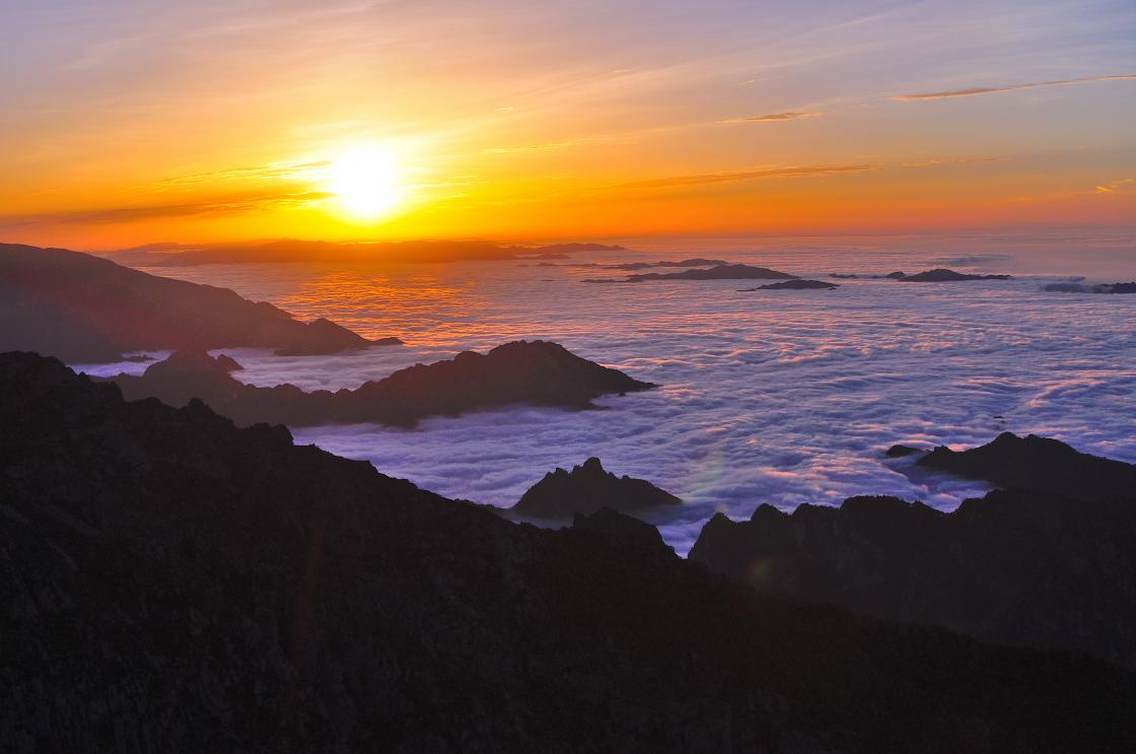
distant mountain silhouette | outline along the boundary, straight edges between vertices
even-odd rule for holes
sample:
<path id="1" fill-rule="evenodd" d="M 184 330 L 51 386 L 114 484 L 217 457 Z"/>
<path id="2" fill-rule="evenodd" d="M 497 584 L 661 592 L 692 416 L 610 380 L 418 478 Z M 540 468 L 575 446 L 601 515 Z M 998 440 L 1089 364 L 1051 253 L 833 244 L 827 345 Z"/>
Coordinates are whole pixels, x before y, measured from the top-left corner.
<path id="1" fill-rule="evenodd" d="M 991 646 L 937 629 L 896 625 L 761 595 L 672 555 L 647 525 L 604 510 L 560 531 L 512 524 L 479 507 L 450 501 L 311 446 L 296 447 L 285 428 L 259 425 L 241 431 L 197 401 L 177 410 L 151 400 L 124 403 L 116 387 L 77 376 L 57 361 L 28 354 L 5 354 L 0 359 L 0 731 L 6 750 L 17 752 L 434 752 L 556 753 L 670 752 L 1008 752 L 1131 751 L 1136 741 L 1136 675 L 1082 657 Z"/>
<path id="2" fill-rule="evenodd" d="M 736 523 L 719 514 L 705 525 L 689 557 L 713 570 L 745 581 L 764 593 L 844 606 L 867 615 L 910 623 L 940 626 L 999 643 L 1083 651 L 1136 668 L 1136 521 L 1136 497 L 1086 501 L 1046 493 L 994 491 L 982 499 L 967 500 L 954 513 L 941 513 L 924 505 L 891 498 L 851 497 L 840 508 L 801 505 L 790 516 L 767 505 L 760 506 L 748 522 Z"/>
<path id="3" fill-rule="evenodd" d="M 397 263 L 440 263 L 444 262 L 510 260 L 530 257 L 567 258 L 572 254 L 596 251 L 626 251 L 622 246 L 587 243 L 565 243 L 540 246 L 521 246 L 490 241 L 473 240 L 469 241 L 425 240 L 393 242 L 344 243 L 284 239 L 268 241 L 209 244 L 204 245 L 158 244 L 122 250 L 108 256 L 127 264 L 143 266 L 187 266 L 218 263 L 263 263 L 318 262 L 382 264 Z"/>
<path id="4" fill-rule="evenodd" d="M 1013 276 L 1001 274 L 969 274 L 961 273 L 948 269 L 938 268 L 910 275 L 893 278 L 902 282 L 953 282 L 987 280 L 1010 280 Z"/>
<path id="5" fill-rule="evenodd" d="M 765 290 L 832 290 L 838 288 L 838 285 L 815 280 L 801 279 L 794 279 L 781 282 L 764 285 L 748 289 L 741 289 L 741 292 L 749 292 Z"/>
<path id="6" fill-rule="evenodd" d="M 1136 465 L 1079 452 L 1068 445 L 1056 440 L 1031 435 L 1022 438 L 1006 431 L 989 444 L 963 451 L 953 451 L 946 447 L 938 447 L 918 458 L 917 465 L 942 471 L 967 478 L 987 481 L 1002 488 L 1030 490 L 1085 499 L 1120 496 L 1136 498 Z"/>
<path id="7" fill-rule="evenodd" d="M 831 277 L 835 279 L 901 279 L 906 277 L 905 273 L 900 271 L 896 271 L 885 275 L 868 274 L 846 273 L 832 273 Z"/>
<path id="8" fill-rule="evenodd" d="M 708 269 L 692 269 L 671 273 L 650 273 L 628 276 L 624 282 L 638 282 L 660 280 L 704 280 L 765 279 L 787 280 L 796 278 L 796 276 L 762 267 L 740 264 L 726 264 L 712 267 Z"/>
<path id="9" fill-rule="evenodd" d="M 283 354 L 326 354 L 373 344 L 398 344 L 397 337 L 372 342 L 325 319 L 303 324 L 271 304 L 250 302 L 230 290 L 154 276 L 84 253 L 0 243 L 0 350 L 24 349 L 58 357 L 71 362 L 104 362 L 118 360 L 129 351 L 246 346 L 272 348 Z"/>
<path id="10" fill-rule="evenodd" d="M 681 505 L 681 499 L 644 480 L 625 476 L 620 477 L 605 470 L 598 458 L 593 457 L 569 471 L 559 468 L 547 474 L 538 482 L 527 490 L 511 510 L 525 516 L 554 519 L 569 519 L 575 514 L 591 514 L 605 508 L 625 513 L 662 506 Z"/>
<path id="11" fill-rule="evenodd" d="M 1045 285 L 1043 289 L 1048 292 L 1084 293 L 1103 294 L 1136 294 L 1136 282 L 1120 282 L 1108 284 L 1099 284 L 1089 285 L 1078 283 L 1067 283 L 1054 283 Z"/>
<path id="12" fill-rule="evenodd" d="M 684 260 L 672 261 L 637 262 L 607 265 L 599 265 L 605 269 L 615 269 L 629 271 L 659 267 L 675 267 L 684 268 L 726 266 L 730 263 L 723 260 L 700 258 L 689 258 Z"/>
<path id="13" fill-rule="evenodd" d="M 655 385 L 633 379 L 621 372 L 578 357 L 557 344 L 543 341 L 518 341 L 496 347 L 484 355 L 470 351 L 459 353 L 454 359 L 405 368 L 377 381 L 368 381 L 355 390 L 306 392 L 290 384 L 264 388 L 243 384 L 230 375 L 236 363 L 226 357 L 213 358 L 201 351 L 178 352 L 163 362 L 150 365 L 141 376 L 123 375 L 113 378 L 128 399 L 155 397 L 170 405 L 183 406 L 196 397 L 242 426 L 263 422 L 302 426 L 323 424 L 372 422 L 408 427 L 431 415 L 455 415 L 474 410 L 513 404 L 524 404 L 578 409 L 591 407 L 596 396 L 648 390 Z"/>

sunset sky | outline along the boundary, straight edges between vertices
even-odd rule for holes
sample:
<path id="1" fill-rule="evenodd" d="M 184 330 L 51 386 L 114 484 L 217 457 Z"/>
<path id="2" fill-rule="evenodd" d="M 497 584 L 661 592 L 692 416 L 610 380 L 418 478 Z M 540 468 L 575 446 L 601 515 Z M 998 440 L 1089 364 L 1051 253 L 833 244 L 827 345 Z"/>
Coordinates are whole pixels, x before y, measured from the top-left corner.
<path id="1" fill-rule="evenodd" d="M 1136 5 L 1130 0 L 1083 2 L 935 0 L 926 2 L 583 0 L 553 4 L 519 0 L 266 0 L 6 0 L 0 8 L 0 240 L 98 249 L 164 241 L 189 242 L 281 237 L 333 239 L 479 237 L 506 239 L 604 238 L 636 235 L 899 230 L 1017 224 L 1131 224 L 1136 215 Z"/>

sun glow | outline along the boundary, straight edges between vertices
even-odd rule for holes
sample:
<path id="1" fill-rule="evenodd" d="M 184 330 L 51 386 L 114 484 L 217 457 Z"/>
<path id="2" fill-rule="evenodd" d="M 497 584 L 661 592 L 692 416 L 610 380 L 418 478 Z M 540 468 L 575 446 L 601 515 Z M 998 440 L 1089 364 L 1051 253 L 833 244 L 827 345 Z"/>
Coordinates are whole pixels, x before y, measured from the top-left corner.
<path id="1" fill-rule="evenodd" d="M 343 152 L 330 163 L 327 174 L 326 190 L 334 195 L 339 205 L 346 214 L 357 220 L 374 220 L 390 215 L 405 201 L 407 192 L 402 169 L 396 154 L 391 148 L 373 144 L 353 147 Z"/>

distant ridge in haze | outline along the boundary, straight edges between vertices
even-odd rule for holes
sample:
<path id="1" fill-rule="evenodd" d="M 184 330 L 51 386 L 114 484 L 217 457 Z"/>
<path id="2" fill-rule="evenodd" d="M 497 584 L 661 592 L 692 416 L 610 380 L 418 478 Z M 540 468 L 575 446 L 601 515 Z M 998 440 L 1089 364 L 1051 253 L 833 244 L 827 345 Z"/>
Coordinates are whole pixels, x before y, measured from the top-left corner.
<path id="1" fill-rule="evenodd" d="M 278 240 L 191 245 L 168 243 L 146 245 L 109 253 L 108 258 L 134 266 L 187 266 L 218 263 L 281 263 L 304 262 L 407 263 L 434 263 L 470 261 L 514 260 L 534 257 L 554 259 L 563 258 L 575 253 L 597 251 L 624 251 L 624 247 L 590 243 L 563 243 L 538 246 L 511 245 L 493 241 L 473 240 L 464 241 L 434 240 L 347 243 L 282 239 Z"/>
<path id="2" fill-rule="evenodd" d="M 73 363 L 117 361 L 126 352 L 188 348 L 263 347 L 294 355 L 325 354 L 377 344 L 398 344 L 397 337 L 372 341 L 323 318 L 306 324 L 268 303 L 248 301 L 231 290 L 150 275 L 92 255 L 60 249 L 44 249 L 25 245 L 0 244 L 0 351 L 25 350 L 56 357 Z"/>

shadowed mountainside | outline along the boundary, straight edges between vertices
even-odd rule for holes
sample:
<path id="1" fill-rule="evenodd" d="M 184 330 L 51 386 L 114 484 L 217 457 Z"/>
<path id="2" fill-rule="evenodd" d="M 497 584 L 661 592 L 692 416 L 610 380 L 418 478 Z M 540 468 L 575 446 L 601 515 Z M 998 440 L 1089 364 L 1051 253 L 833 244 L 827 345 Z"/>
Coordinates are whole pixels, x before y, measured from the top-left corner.
<path id="1" fill-rule="evenodd" d="M 598 458 L 593 457 L 569 471 L 560 468 L 548 473 L 538 482 L 527 490 L 518 502 L 510 509 L 516 513 L 537 518 L 564 519 L 570 518 L 575 514 L 591 514 L 605 508 L 621 512 L 630 512 L 654 507 L 680 505 L 682 500 L 645 480 L 625 476 L 621 477 L 606 471 Z"/>
<path id="2" fill-rule="evenodd" d="M 801 505 L 790 516 L 766 504 L 759 507 L 748 522 L 734 522 L 719 513 L 705 525 L 689 557 L 711 569 L 744 581 L 763 593 L 843 606 L 863 614 L 908 623 L 937 625 L 1003 644 L 1083 651 L 1136 668 L 1136 553 L 1131 544 L 1136 531 L 1136 498 L 1086 501 L 1033 492 L 992 492 L 982 499 L 969 499 L 951 514 L 893 498 L 863 497 L 849 499 L 839 508 Z"/>
<path id="3" fill-rule="evenodd" d="M 231 290 L 154 276 L 84 253 L 0 243 L 0 351 L 27 349 L 73 362 L 103 362 L 119 360 L 124 352 L 186 348 L 267 347 L 289 355 L 332 353 L 373 344 L 398 344 L 397 337 L 372 342 L 325 319 L 303 324 L 271 304 L 250 302 Z"/>
<path id="4" fill-rule="evenodd" d="M 9 751 L 470 752 L 979 752 L 1123 751 L 1136 744 L 1136 676 L 1085 658 L 988 646 L 941 630 L 888 625 L 830 608 L 805 606 L 762 596 L 674 556 L 648 525 L 605 511 L 559 532 L 515 525 L 475 506 L 448 501 L 361 464 L 293 444 L 287 429 L 260 425 L 241 431 L 197 401 L 177 410 L 153 400 L 124 403 L 115 385 L 95 383 L 33 353 L 0 355 L 0 466 L 0 633 L 0 737 Z"/>
<path id="5" fill-rule="evenodd" d="M 941 446 L 921 455 L 916 462 L 918 466 L 939 470 L 965 478 L 987 481 L 1002 488 L 1029 490 L 1084 499 L 1108 497 L 1128 497 L 1136 499 L 1136 465 L 1079 452 L 1070 446 L 1057 440 L 1030 435 L 1024 439 L 1006 431 L 988 444 L 963 451 L 957 451 Z"/>
<path id="6" fill-rule="evenodd" d="M 544 341 L 517 341 L 494 348 L 485 355 L 470 351 L 459 353 L 454 359 L 401 369 L 378 381 L 369 381 L 354 390 L 306 392 L 290 384 L 262 388 L 240 383 L 229 373 L 240 368 L 232 359 L 213 358 L 201 351 L 179 352 L 162 362 L 149 366 L 141 376 L 123 375 L 113 378 L 128 399 L 156 397 L 169 404 L 180 407 L 196 397 L 242 426 L 261 422 L 303 426 L 326 424 L 368 422 L 407 426 L 431 415 L 455 415 L 473 410 L 511 404 L 524 404 L 581 409 L 591 407 L 598 396 L 648 390 L 655 385 L 633 379 L 621 372 L 578 357 L 557 344 Z"/>

